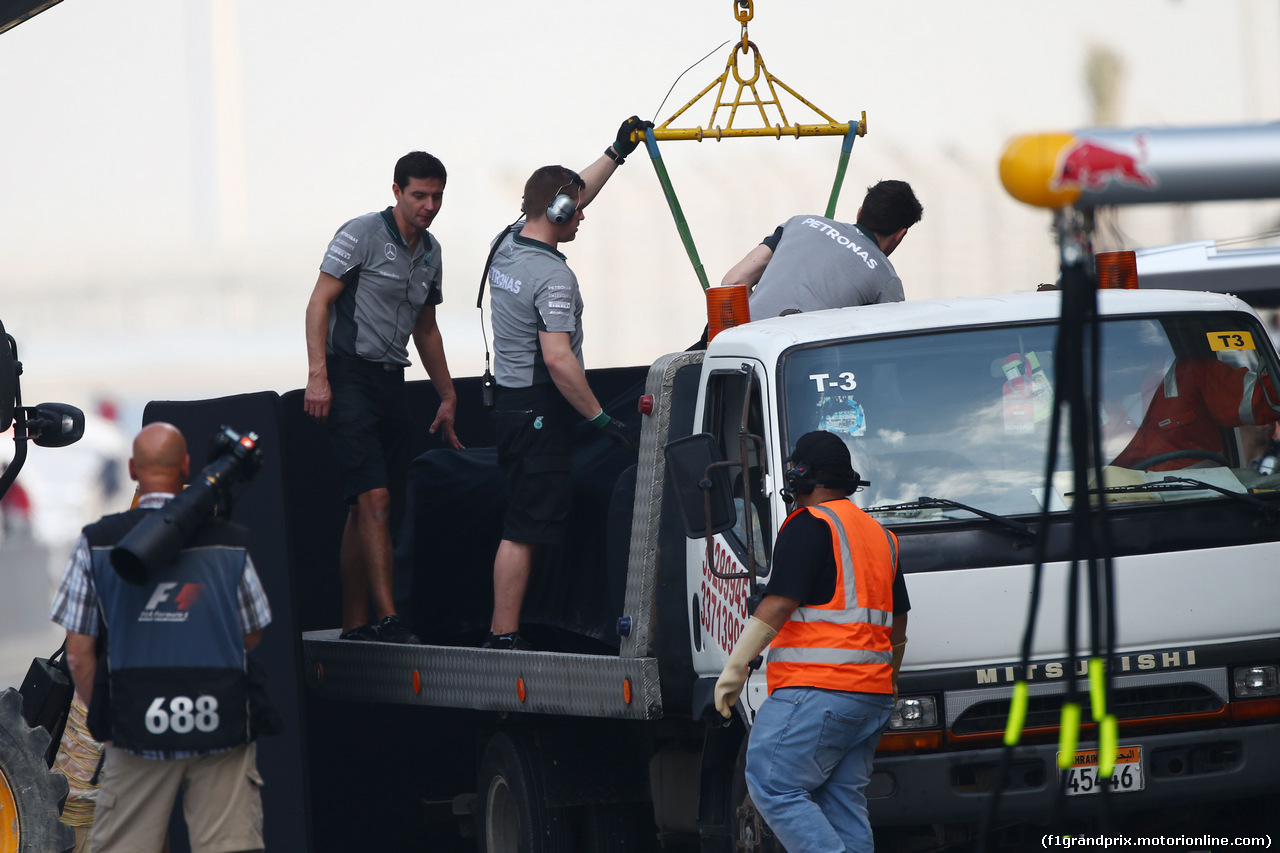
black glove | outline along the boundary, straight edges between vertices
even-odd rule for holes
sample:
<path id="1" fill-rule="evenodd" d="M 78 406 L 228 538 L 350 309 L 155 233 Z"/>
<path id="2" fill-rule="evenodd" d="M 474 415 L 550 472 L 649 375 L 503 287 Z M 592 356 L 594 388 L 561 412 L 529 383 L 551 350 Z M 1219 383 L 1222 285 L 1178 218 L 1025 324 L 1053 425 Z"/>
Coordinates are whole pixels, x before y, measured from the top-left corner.
<path id="1" fill-rule="evenodd" d="M 617 444 L 631 451 L 637 451 L 639 446 L 637 441 L 633 438 L 626 424 L 620 420 L 609 416 L 602 410 L 601 414 L 588 421 Z"/>
<path id="2" fill-rule="evenodd" d="M 632 140 L 632 133 L 653 127 L 653 122 L 645 120 L 641 120 L 638 116 L 631 116 L 620 125 L 613 147 L 618 155 L 618 162 L 622 162 L 624 158 L 632 153 L 639 144 L 638 140 Z"/>

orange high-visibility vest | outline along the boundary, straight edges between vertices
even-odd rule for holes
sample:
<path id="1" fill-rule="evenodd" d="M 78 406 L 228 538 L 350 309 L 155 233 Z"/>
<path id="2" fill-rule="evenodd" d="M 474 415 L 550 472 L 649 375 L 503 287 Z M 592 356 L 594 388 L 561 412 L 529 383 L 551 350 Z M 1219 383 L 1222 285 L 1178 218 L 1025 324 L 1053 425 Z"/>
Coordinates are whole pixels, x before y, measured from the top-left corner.
<path id="1" fill-rule="evenodd" d="M 892 694 L 892 660 L 893 585 L 898 559 L 896 537 L 845 498 L 794 511 L 783 526 L 799 512 L 806 511 L 825 522 L 831 529 L 833 551 L 836 557 L 836 582 L 832 600 L 820 605 L 803 605 L 797 608 L 772 641 L 768 657 L 767 684 L 770 693 L 779 688 L 803 686 L 852 692 Z"/>

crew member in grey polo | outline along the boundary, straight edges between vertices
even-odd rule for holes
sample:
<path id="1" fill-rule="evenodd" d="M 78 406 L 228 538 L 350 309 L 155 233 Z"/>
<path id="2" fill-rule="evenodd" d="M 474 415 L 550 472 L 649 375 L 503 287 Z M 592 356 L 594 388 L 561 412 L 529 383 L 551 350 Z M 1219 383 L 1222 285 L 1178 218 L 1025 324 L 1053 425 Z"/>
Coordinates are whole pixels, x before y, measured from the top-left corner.
<path id="1" fill-rule="evenodd" d="M 744 285 L 753 289 L 749 301 L 751 319 L 758 320 L 790 313 L 900 301 L 904 299 L 902 282 L 888 258 L 904 239 L 908 230 L 922 218 L 923 209 L 909 184 L 901 180 L 881 180 L 869 188 L 857 213 L 856 222 L 851 224 L 816 215 L 793 216 L 753 249 L 726 274 L 721 285 Z"/>
<path id="2" fill-rule="evenodd" d="M 390 206 L 383 211 L 364 214 L 344 224 L 331 239 L 320 269 L 345 284 L 330 314 L 326 351 L 399 366 L 410 366 L 406 345 L 424 306 L 442 303 L 442 271 L 440 243 L 424 229 L 415 249 L 410 249 L 397 226 Z"/>
<path id="3" fill-rule="evenodd" d="M 303 411 L 326 427 L 348 514 L 337 556 L 343 588 L 341 639 L 415 644 L 419 639 L 396 611 L 392 536 L 405 506 L 405 483 L 414 448 L 424 436 L 411 417 L 404 369 L 410 365 L 408 343 L 410 339 L 440 401 L 427 433 L 440 436 L 448 447 L 463 449 L 454 429 L 457 401 L 435 309 L 442 301 L 440 244 L 429 231 L 442 205 L 448 173 L 440 160 L 427 152 L 413 150 L 396 161 L 391 188 L 395 205 L 350 220 L 330 240 L 305 315 L 308 375 L 303 397 Z"/>
<path id="4" fill-rule="evenodd" d="M 773 255 L 749 299 L 751 317 L 755 319 L 778 316 L 788 310 L 810 311 L 858 305 L 903 301 L 904 294 L 901 280 L 869 229 L 817 216 L 800 215 L 790 218 L 762 243 L 773 248 Z"/>
<path id="5" fill-rule="evenodd" d="M 571 348 L 581 366 L 583 333 L 581 320 L 583 305 L 576 276 L 567 265 L 565 256 L 550 245 L 519 235 L 522 222 L 502 234 L 489 271 L 495 354 L 495 380 L 501 388 L 524 388 L 553 382 L 541 354 L 538 332 L 569 332 Z"/>

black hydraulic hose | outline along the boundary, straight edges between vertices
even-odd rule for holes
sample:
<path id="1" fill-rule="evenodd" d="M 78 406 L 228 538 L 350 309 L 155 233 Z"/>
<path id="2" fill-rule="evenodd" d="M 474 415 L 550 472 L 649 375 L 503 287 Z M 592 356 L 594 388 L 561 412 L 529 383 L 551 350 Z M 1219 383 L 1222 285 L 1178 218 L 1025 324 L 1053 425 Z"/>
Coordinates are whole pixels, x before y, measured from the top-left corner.
<path id="1" fill-rule="evenodd" d="M 1114 544 L 1111 534 L 1109 512 L 1105 495 L 1100 492 L 1093 516 L 1096 523 L 1096 540 L 1100 553 L 1094 556 L 1091 566 L 1091 654 L 1094 660 L 1102 660 L 1102 695 L 1091 702 L 1100 747 L 1102 745 L 1103 718 L 1109 715 L 1112 692 L 1112 663 L 1115 653 L 1115 610 L 1113 564 Z M 1102 326 L 1097 312 L 1096 288 L 1093 293 L 1089 401 L 1089 426 L 1091 438 L 1091 467 L 1098 489 L 1104 488 L 1103 471 L 1104 463 L 1100 417 L 1101 405 Z M 1104 784 L 1101 793 L 1101 832 L 1109 833 L 1112 822 L 1110 793 L 1111 785 Z M 1091 691 L 1098 686 L 1090 681 Z"/>
<path id="2" fill-rule="evenodd" d="M 1055 382 L 1044 478 L 1045 488 L 1038 527 L 1039 534 L 1034 540 L 1032 557 L 1033 571 L 1026 623 L 1019 657 L 1020 673 L 1027 673 L 1038 616 L 1043 580 L 1043 565 L 1046 556 L 1051 512 L 1049 497 L 1056 465 L 1061 431 L 1061 409 L 1068 401 L 1062 397 L 1062 382 Z M 980 817 L 976 853 L 985 853 L 988 837 L 998 815 L 999 803 L 1020 733 L 1022 720 L 1016 722 L 1017 733 L 1011 720 L 1005 739 L 991 794 Z M 1060 323 L 1055 344 L 1055 354 L 1062 349 L 1065 323 Z M 1018 715 L 1018 688 L 1015 684 L 1015 693 L 1011 708 L 1011 717 Z"/>
<path id="3" fill-rule="evenodd" d="M 1050 514 L 1050 504 L 1047 498 L 1057 458 L 1057 449 L 1060 436 L 1059 391 L 1055 384 L 1045 476 L 1046 489 L 1038 526 L 1039 535 L 1035 538 L 1033 546 L 1033 575 L 1027 617 L 1020 655 L 1020 672 L 1025 673 L 1029 662 L 1037 620 L 1042 587 L 1043 565 L 1047 549 Z M 976 853 L 985 853 L 987 840 L 997 816 L 1000 797 L 1006 782 L 1016 741 L 1012 742 L 1007 733 L 992 792 L 980 817 L 979 829 Z"/>
<path id="4" fill-rule="evenodd" d="M 1067 627 L 1068 704 L 1073 706 L 1065 721 L 1069 727 L 1068 745 L 1073 747 L 1080 700 L 1077 667 L 1079 607 L 1079 554 L 1086 560 L 1089 581 L 1090 647 L 1094 660 L 1105 647 L 1104 663 L 1113 657 L 1115 628 L 1111 538 L 1104 507 L 1095 514 L 1089 498 L 1089 472 L 1101 483 L 1101 452 L 1098 419 L 1099 405 L 1101 328 L 1098 317 L 1095 276 L 1081 264 L 1064 264 L 1062 271 L 1062 306 L 1055 353 L 1059 368 L 1056 378 L 1049 443 L 1046 455 L 1044 497 L 1038 535 L 1034 544 L 1032 584 L 1020 657 L 1020 666 L 1001 758 L 988 802 L 980 821 L 976 851 L 985 853 L 988 837 L 998 815 L 999 803 L 1025 716 L 1027 691 L 1026 676 L 1030 661 L 1043 586 L 1043 569 L 1049 534 L 1049 503 L 1057 461 L 1063 411 L 1065 407 L 1071 443 L 1074 490 L 1071 551 L 1073 557 L 1068 574 Z M 1064 800 L 1066 775 L 1059 773 L 1051 820 L 1057 825 Z M 1104 697 L 1110 693 L 1110 670 L 1104 665 Z M 1085 337 L 1090 341 L 1086 358 Z"/>
<path id="5" fill-rule="evenodd" d="M 1070 384 L 1067 394 L 1070 411 L 1074 499 L 1072 505 L 1072 560 L 1070 573 L 1066 633 L 1068 676 L 1067 694 L 1060 722 L 1059 753 L 1075 753 L 1081 709 L 1081 696 L 1077 666 L 1077 652 L 1079 648 L 1079 555 L 1086 560 L 1090 595 L 1089 610 L 1092 641 L 1097 639 L 1096 576 L 1097 541 L 1094 535 L 1093 508 L 1089 495 L 1088 476 L 1096 455 L 1096 431 L 1091 428 L 1095 422 L 1091 406 L 1097 374 L 1097 345 L 1100 338 L 1100 329 L 1097 322 L 1096 283 L 1079 264 L 1063 270 L 1063 327 L 1070 332 L 1065 341 L 1073 348 L 1066 360 Z M 1059 775 L 1051 825 L 1058 825 L 1061 818 L 1067 778 L 1060 765 L 1054 769 Z M 1085 347 L 1086 335 L 1090 344 L 1087 355 Z M 1086 383 L 1086 375 L 1094 381 Z"/>

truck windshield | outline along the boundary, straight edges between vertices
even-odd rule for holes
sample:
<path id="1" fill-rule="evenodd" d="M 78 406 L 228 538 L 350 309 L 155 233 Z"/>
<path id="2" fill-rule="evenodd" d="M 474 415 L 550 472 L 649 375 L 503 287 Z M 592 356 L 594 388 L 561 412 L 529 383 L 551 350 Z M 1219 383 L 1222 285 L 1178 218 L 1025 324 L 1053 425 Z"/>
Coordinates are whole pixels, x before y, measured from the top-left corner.
<path id="1" fill-rule="evenodd" d="M 850 448 L 854 466 L 871 485 L 853 497 L 862 508 L 914 502 L 926 495 L 1006 516 L 1039 512 L 1047 499 L 1052 510 L 1067 510 L 1075 496 L 1068 433 L 1064 422 L 1053 483 L 1046 499 L 1044 476 L 1055 386 L 1056 324 L 1045 322 L 833 343 L 791 350 L 782 357 L 782 393 L 788 454 L 803 433 L 820 428 L 839 435 Z M 1221 493 L 1280 488 L 1280 476 L 1266 477 L 1257 470 L 1280 416 L 1273 351 L 1266 332 L 1250 314 L 1222 312 L 1104 319 L 1101 329 L 1100 412 L 1104 483 L 1090 485 L 1115 503 L 1226 499 Z M 893 511 L 890 523 L 976 517 L 960 508 L 927 505 Z M 1160 482 L 1170 475 L 1187 477 L 1220 489 L 1114 489 Z"/>

